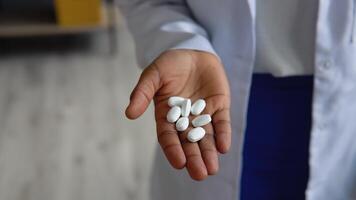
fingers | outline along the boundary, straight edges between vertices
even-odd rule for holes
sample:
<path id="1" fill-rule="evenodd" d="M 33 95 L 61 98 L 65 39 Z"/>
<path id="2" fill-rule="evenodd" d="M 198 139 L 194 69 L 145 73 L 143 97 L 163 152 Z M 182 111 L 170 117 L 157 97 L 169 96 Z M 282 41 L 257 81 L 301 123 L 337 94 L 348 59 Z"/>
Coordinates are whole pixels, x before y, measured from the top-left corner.
<path id="1" fill-rule="evenodd" d="M 168 123 L 166 119 L 166 114 L 170 108 L 165 101 L 156 101 L 156 105 L 155 110 L 158 136 L 158 140 L 168 160 L 173 167 L 177 169 L 181 169 L 185 167 L 192 179 L 199 181 L 203 180 L 209 176 L 207 175 L 213 175 L 217 173 L 219 169 L 219 165 L 218 152 L 222 153 L 226 153 L 229 149 L 231 145 L 231 130 L 229 109 L 220 109 L 222 106 L 215 102 L 207 102 L 207 106 L 204 113 L 212 115 L 213 122 L 203 127 L 206 131 L 205 137 L 197 143 L 190 143 L 187 139 L 187 134 L 192 127 L 182 133 L 177 132 L 174 123 Z M 190 119 L 191 121 L 194 117 L 192 115 Z"/>
<path id="2" fill-rule="evenodd" d="M 174 124 L 166 122 L 164 112 L 167 108 L 161 105 L 157 105 L 156 110 L 157 129 L 158 135 L 158 140 L 167 158 L 167 159 L 174 168 L 179 169 L 186 167 L 187 170 L 192 179 L 199 181 L 204 180 L 209 175 L 213 175 L 217 173 L 218 169 L 218 156 L 215 144 L 212 125 L 210 124 L 204 127 L 207 131 L 207 136 L 202 139 L 199 143 L 191 143 L 187 141 L 187 136 L 188 130 L 183 133 L 178 133 L 175 128 Z M 192 127 L 188 128 L 191 129 Z"/>
<path id="3" fill-rule="evenodd" d="M 210 114 L 212 117 L 212 123 L 214 131 L 215 136 L 215 140 L 216 146 L 218 151 L 223 154 L 228 152 L 231 146 L 231 129 L 230 112 L 228 100 L 224 98 L 225 99 L 210 98 L 212 99 L 207 99 L 207 106 L 204 112 L 206 114 Z M 227 103 L 224 102 L 227 101 Z"/>
<path id="4" fill-rule="evenodd" d="M 163 104 L 157 104 L 155 110 L 155 115 L 157 124 L 157 133 L 158 141 L 167 159 L 172 166 L 177 169 L 181 169 L 185 167 L 186 163 L 186 158 L 177 132 L 174 123 L 168 123 L 166 119 L 166 113 L 168 112 L 169 108 L 167 104 L 165 103 L 161 103 Z"/>
<path id="5" fill-rule="evenodd" d="M 225 108 L 227 109 L 218 110 L 212 117 L 214 129 L 216 140 L 216 144 L 217 148 L 220 153 L 227 153 L 229 150 L 231 146 L 231 130 L 230 113 L 229 109 Z"/>
<path id="6" fill-rule="evenodd" d="M 219 167 L 218 158 L 218 153 L 216 148 L 214 135 L 213 128 L 211 124 L 209 124 L 203 127 L 206 130 L 206 134 L 204 138 L 199 142 L 199 145 L 203 160 L 207 169 L 209 175 L 215 175 L 218 171 Z"/>
<path id="7" fill-rule="evenodd" d="M 158 140 L 163 151 L 167 159 L 172 166 L 177 169 L 181 169 L 185 167 L 186 163 L 186 157 L 184 153 L 177 133 L 172 125 L 173 124 L 164 123 L 166 124 L 163 124 L 159 125 L 158 132 Z"/>
<path id="8" fill-rule="evenodd" d="M 142 115 L 145 111 L 149 105 L 152 99 L 159 88 L 160 80 L 159 73 L 154 66 L 150 66 L 144 70 L 136 86 L 131 94 L 130 99 L 130 103 L 126 110 L 126 116 L 130 119 L 135 119 Z"/>
<path id="9" fill-rule="evenodd" d="M 198 143 L 192 143 L 188 142 L 186 138 L 186 134 L 181 134 L 182 146 L 187 160 L 186 163 L 186 168 L 188 172 L 192 179 L 199 181 L 203 180 L 208 176 L 208 172 L 202 157 Z"/>

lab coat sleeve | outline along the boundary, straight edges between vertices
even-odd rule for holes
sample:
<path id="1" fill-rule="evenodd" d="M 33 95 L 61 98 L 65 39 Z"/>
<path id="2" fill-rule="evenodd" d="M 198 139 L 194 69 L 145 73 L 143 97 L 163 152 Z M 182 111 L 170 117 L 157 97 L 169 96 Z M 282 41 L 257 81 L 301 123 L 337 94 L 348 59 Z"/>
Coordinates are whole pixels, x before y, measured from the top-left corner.
<path id="1" fill-rule="evenodd" d="M 128 26 L 134 38 L 136 46 L 136 53 L 138 60 L 139 67 L 146 67 L 158 56 L 163 52 L 170 49 L 188 49 L 204 51 L 216 54 L 208 38 L 208 34 L 199 24 L 195 22 L 186 4 L 185 0 L 118 0 L 118 4 L 127 21 Z"/>

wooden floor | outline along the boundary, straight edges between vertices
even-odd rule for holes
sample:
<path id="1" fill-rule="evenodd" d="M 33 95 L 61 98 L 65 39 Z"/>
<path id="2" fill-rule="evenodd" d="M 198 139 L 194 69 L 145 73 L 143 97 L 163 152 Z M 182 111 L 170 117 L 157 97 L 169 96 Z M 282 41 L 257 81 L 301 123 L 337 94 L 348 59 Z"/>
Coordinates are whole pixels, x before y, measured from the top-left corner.
<path id="1" fill-rule="evenodd" d="M 134 122 L 125 119 L 123 114 L 132 88 L 140 72 L 134 61 L 132 41 L 125 28 L 120 28 L 119 33 L 119 53 L 111 57 L 107 52 L 107 43 L 105 34 L 101 34 L 89 45 L 81 39 L 77 40 L 68 39 L 58 40 L 48 39 L 48 46 L 40 44 L 43 40 L 25 41 L 0 40 L 0 200 L 147 200 L 150 171 L 156 142 L 152 108 L 140 119 Z M 69 49 L 66 44 L 72 45 Z"/>

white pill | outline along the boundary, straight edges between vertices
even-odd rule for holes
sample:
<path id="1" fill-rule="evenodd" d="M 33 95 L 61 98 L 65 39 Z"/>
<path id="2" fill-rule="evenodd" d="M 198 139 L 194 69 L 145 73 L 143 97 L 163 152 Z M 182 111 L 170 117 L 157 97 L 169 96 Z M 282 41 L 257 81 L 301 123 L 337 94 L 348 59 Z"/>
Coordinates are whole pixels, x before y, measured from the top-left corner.
<path id="1" fill-rule="evenodd" d="M 199 127 L 209 124 L 212 120 L 210 115 L 206 114 L 205 115 L 201 115 L 197 117 L 194 120 L 193 118 L 192 125 L 195 127 Z"/>
<path id="2" fill-rule="evenodd" d="M 184 131 L 188 128 L 189 124 L 189 118 L 187 117 L 181 117 L 176 123 L 176 127 L 177 131 Z"/>
<path id="3" fill-rule="evenodd" d="M 179 106 L 175 106 L 173 107 L 168 111 L 167 116 L 167 121 L 171 123 L 172 123 L 176 122 L 179 118 L 181 114 L 181 108 Z"/>
<path id="4" fill-rule="evenodd" d="M 171 96 L 168 100 L 168 104 L 170 107 L 177 106 L 181 106 L 185 99 L 183 97 L 173 96 L 172 98 Z"/>
<path id="5" fill-rule="evenodd" d="M 191 101 L 190 99 L 186 99 L 182 104 L 182 109 L 181 113 L 183 117 L 188 117 L 190 113 L 191 109 Z"/>
<path id="6" fill-rule="evenodd" d="M 197 100 L 192 106 L 191 109 L 191 113 L 192 115 L 196 115 L 196 116 L 202 113 L 202 112 L 205 108 L 206 107 L 206 103 L 205 100 L 201 99 Z"/>
<path id="7" fill-rule="evenodd" d="M 196 142 L 200 140 L 204 137 L 206 133 L 204 129 L 200 127 L 196 127 L 198 128 L 195 128 L 189 131 L 188 136 L 187 134 L 187 139 L 191 142 Z"/>

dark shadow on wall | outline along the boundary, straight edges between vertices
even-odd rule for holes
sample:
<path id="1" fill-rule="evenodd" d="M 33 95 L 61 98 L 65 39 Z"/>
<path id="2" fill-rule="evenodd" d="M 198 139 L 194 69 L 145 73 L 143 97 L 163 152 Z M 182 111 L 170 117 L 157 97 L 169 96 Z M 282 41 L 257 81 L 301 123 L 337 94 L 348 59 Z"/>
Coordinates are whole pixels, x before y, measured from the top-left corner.
<path id="1" fill-rule="evenodd" d="M 54 6 L 54 0 L 0 0 L 0 11 L 10 11 L 29 10 L 45 10 L 52 9 Z"/>
<path id="2" fill-rule="evenodd" d="M 79 52 L 87 52 L 91 51 L 91 42 L 94 36 L 90 34 L 82 34 L 80 35 L 74 35 L 52 36 L 26 37 L 24 38 L 0 38 L 0 58 L 16 55 L 43 54 L 54 54 L 52 53 L 61 54 L 65 54 Z"/>

